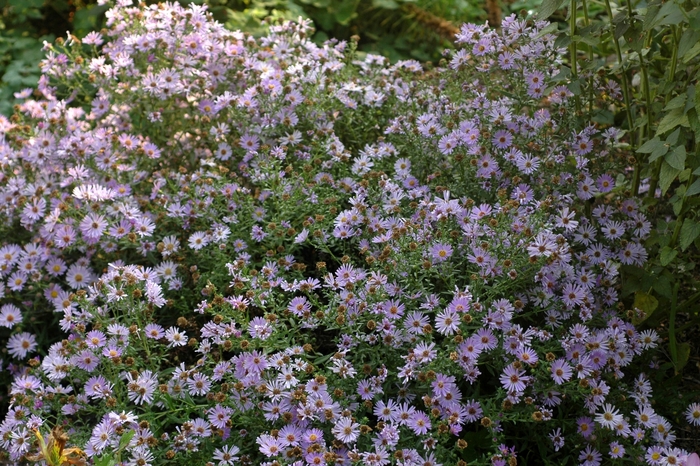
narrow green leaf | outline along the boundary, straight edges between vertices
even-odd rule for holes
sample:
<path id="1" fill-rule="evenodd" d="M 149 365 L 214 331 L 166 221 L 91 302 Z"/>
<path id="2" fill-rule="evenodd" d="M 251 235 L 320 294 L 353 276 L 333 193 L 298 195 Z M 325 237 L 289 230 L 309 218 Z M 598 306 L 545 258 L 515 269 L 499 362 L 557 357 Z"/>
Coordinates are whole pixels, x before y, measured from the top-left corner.
<path id="1" fill-rule="evenodd" d="M 688 247 L 700 234 L 700 224 L 691 219 L 685 219 L 680 231 L 679 240 L 679 244 L 682 251 L 685 251 Z"/>
<path id="2" fill-rule="evenodd" d="M 669 188 L 671 184 L 682 170 L 673 167 L 665 161 L 662 164 L 660 173 L 659 182 L 659 186 L 661 189 L 663 194 L 665 194 Z"/>
<path id="3" fill-rule="evenodd" d="M 544 20 L 548 18 L 557 10 L 562 6 L 565 0 L 544 0 L 538 9 L 537 13 L 538 19 Z"/>
<path id="4" fill-rule="evenodd" d="M 660 252 L 660 265 L 665 266 L 672 262 L 677 255 L 678 251 L 666 245 Z"/>
<path id="5" fill-rule="evenodd" d="M 665 157 L 666 162 L 674 168 L 682 171 L 685 167 L 686 153 L 685 146 L 678 146 L 672 151 L 667 153 Z"/>

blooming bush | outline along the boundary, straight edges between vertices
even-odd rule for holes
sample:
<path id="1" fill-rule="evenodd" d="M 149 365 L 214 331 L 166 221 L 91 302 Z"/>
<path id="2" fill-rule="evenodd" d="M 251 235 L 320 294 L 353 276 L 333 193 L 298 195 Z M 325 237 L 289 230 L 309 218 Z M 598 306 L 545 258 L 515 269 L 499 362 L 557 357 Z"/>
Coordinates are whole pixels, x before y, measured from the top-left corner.
<path id="1" fill-rule="evenodd" d="M 49 46 L 39 87 L 43 100 L 25 100 L 11 120 L 2 120 L 3 234 L 8 241 L 0 248 L 1 314 L 12 372 L 10 409 L 0 427 L 0 445 L 10 460 L 50 461 L 38 434 L 71 445 L 70 455 L 100 465 L 127 464 L 398 465 L 513 464 L 533 453 L 539 462 L 596 464 L 620 457 L 652 465 L 684 462 L 688 453 L 674 447 L 672 425 L 652 409 L 652 385 L 643 371 L 658 337 L 654 331 L 639 332 L 631 322 L 642 311 L 625 307 L 618 298 L 620 264 L 642 265 L 647 257 L 642 242 L 651 228 L 635 201 L 619 190 L 618 130 L 580 122 L 547 23 L 507 19 L 501 31 L 465 24 L 456 38 L 459 48 L 440 69 L 425 70 L 415 61 L 388 65 L 381 56 L 357 56 L 354 43 L 330 41 L 320 47 L 309 41 L 308 23 L 277 25 L 261 40 L 221 28 L 198 6 L 159 5 L 135 8 L 123 2 L 108 12 L 109 31 Z M 590 96 L 610 100 L 619 92 L 613 82 L 599 82 L 607 92 Z M 694 404 L 687 411 L 688 422 L 700 424 L 700 410 Z M 536 453 L 528 443 L 533 434 L 542 440 Z"/>

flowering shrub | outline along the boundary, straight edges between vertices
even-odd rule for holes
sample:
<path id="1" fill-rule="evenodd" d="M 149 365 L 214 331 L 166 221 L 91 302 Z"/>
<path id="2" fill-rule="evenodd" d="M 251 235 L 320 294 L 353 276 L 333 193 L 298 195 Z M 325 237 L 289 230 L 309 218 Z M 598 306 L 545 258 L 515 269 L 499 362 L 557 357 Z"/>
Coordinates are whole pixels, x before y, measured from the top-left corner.
<path id="1" fill-rule="evenodd" d="M 651 228 L 635 202 L 616 189 L 618 131 L 578 122 L 566 78 L 558 73 L 559 53 L 545 23 L 506 19 L 501 32 L 466 24 L 456 38 L 459 49 L 441 69 L 426 71 L 415 61 L 389 65 L 379 56 L 356 57 L 353 43 L 331 41 L 319 47 L 308 40 L 309 24 L 283 23 L 259 40 L 221 28 L 201 7 L 168 5 L 133 7 L 123 3 L 109 11 L 107 37 L 97 33 L 49 47 L 39 88 L 44 100 L 26 100 L 12 119 L 2 121 L 3 234 L 10 240 L 0 250 L 3 301 L 0 316 L 12 362 L 11 407 L 0 427 L 0 444 L 10 460 L 50 461 L 33 439 L 61 426 L 72 453 L 96 464 L 428 465 L 513 464 L 527 455 L 532 434 L 541 439 L 538 462 L 600 464 L 605 456 L 655 464 L 679 464 L 688 454 L 676 448 L 671 424 L 652 409 L 652 386 L 642 370 L 658 338 L 654 331 L 638 332 L 631 322 L 641 311 L 627 310 L 618 298 L 620 264 L 642 265 L 647 257 L 642 242 Z M 64 335 L 51 341 L 26 330 L 39 322 Z M 687 411 L 688 422 L 700 424 L 700 410 L 694 404 Z M 614 83 L 603 82 L 607 99 L 619 92 Z"/>

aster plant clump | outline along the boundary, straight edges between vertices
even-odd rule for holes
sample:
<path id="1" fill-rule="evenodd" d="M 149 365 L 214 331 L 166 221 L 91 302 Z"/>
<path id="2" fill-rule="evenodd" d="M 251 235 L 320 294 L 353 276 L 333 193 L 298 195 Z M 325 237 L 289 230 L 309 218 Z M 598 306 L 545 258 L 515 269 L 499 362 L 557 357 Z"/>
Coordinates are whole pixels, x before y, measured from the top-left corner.
<path id="1" fill-rule="evenodd" d="M 426 71 L 414 61 L 389 64 L 379 56 L 357 57 L 353 42 L 312 43 L 306 22 L 272 25 L 269 35 L 258 40 L 213 22 L 202 7 L 171 4 L 135 7 L 123 1 L 108 12 L 109 30 L 47 46 L 38 100 L 25 100 L 11 120 L 3 120 L 1 185 L 5 242 L 0 250 L 0 323 L 5 329 L 12 374 L 10 410 L 0 425 L 0 448 L 9 460 L 43 460 L 36 438 L 62 426 L 73 455 L 94 464 L 418 465 L 513 464 L 531 454 L 533 432 L 540 440 L 537 453 L 557 464 L 598 464 L 618 459 L 653 465 L 684 461 L 687 453 L 673 447 L 673 426 L 652 408 L 652 386 L 643 372 L 658 337 L 653 331 L 639 332 L 631 322 L 641 311 L 624 307 L 618 296 L 620 264 L 642 265 L 647 258 L 642 242 L 651 228 L 634 199 L 626 199 L 617 187 L 619 131 L 579 122 L 554 41 L 543 22 L 507 19 L 501 31 L 465 24 L 456 38 L 459 49 L 438 69 Z M 38 323 L 49 324 L 60 339 L 37 335 Z M 618 92 L 613 82 L 602 82 L 606 99 Z M 697 406 L 689 407 L 688 422 L 700 423 Z"/>

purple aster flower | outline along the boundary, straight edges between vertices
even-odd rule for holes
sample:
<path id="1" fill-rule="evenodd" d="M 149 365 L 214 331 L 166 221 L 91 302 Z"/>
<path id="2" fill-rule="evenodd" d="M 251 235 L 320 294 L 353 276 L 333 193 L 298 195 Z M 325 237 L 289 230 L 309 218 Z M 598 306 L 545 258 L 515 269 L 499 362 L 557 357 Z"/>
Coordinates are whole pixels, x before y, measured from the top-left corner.
<path id="1" fill-rule="evenodd" d="M 355 442 L 359 436 L 359 424 L 352 421 L 352 419 L 348 417 L 341 417 L 336 422 L 332 429 L 332 433 L 334 434 L 335 438 L 344 443 L 351 444 Z"/>
<path id="2" fill-rule="evenodd" d="M 158 383 L 156 376 L 149 370 L 145 370 L 136 377 L 132 376 L 132 374 L 127 372 L 125 376 L 127 381 L 128 397 L 133 402 L 138 405 L 145 403 L 151 403 Z"/>
<path id="3" fill-rule="evenodd" d="M 418 410 L 413 413 L 408 422 L 407 425 L 415 434 L 419 435 L 423 435 L 427 433 L 430 429 L 432 425 L 430 420 L 428 416 L 423 412 Z"/>
<path id="4" fill-rule="evenodd" d="M 207 413 L 207 418 L 212 425 L 219 429 L 226 429 L 233 413 L 232 408 L 228 407 L 221 406 L 220 404 L 216 404 L 214 407 L 209 409 Z"/>
<path id="5" fill-rule="evenodd" d="M 561 384 L 570 379 L 573 373 L 570 365 L 565 360 L 560 358 L 554 361 L 551 367 L 552 377 L 557 384 Z"/>
<path id="6" fill-rule="evenodd" d="M 559 449 L 563 447 L 565 443 L 565 439 L 561 432 L 561 428 L 558 428 L 554 431 L 553 431 L 548 435 L 552 442 L 554 447 L 555 451 L 559 451 Z"/>
<path id="7" fill-rule="evenodd" d="M 437 243 L 431 247 L 430 252 L 431 256 L 436 264 L 445 261 L 451 256 L 453 252 L 453 248 L 449 244 L 443 243 Z"/>
<path id="8" fill-rule="evenodd" d="M 207 376 L 200 373 L 195 373 L 191 378 L 187 380 L 188 390 L 191 396 L 203 396 L 207 394 L 210 390 L 211 386 L 211 382 Z"/>
<path id="9" fill-rule="evenodd" d="M 500 149 L 507 149 L 511 146 L 513 136 L 509 131 L 505 130 L 498 130 L 494 135 L 492 141 L 495 146 Z"/>
<path id="10" fill-rule="evenodd" d="M 435 323 L 436 329 L 440 334 L 447 335 L 452 335 L 458 331 L 460 319 L 457 313 L 448 309 L 442 311 L 437 315 Z"/>
<path id="11" fill-rule="evenodd" d="M 239 458 L 238 454 L 241 450 L 236 446 L 232 445 L 228 445 L 221 448 L 217 448 L 214 452 L 213 459 L 218 461 L 218 466 L 233 466 L 238 462 Z"/>
<path id="12" fill-rule="evenodd" d="M 578 460 L 581 461 L 581 466 L 600 466 L 601 462 L 602 455 L 595 449 L 589 445 L 579 454 Z"/>
<path id="13" fill-rule="evenodd" d="M 508 391 L 523 392 L 526 387 L 526 383 L 529 382 L 529 377 L 524 375 L 524 371 L 516 368 L 512 365 L 508 365 L 504 370 L 499 379 L 503 387 Z"/>
<path id="14" fill-rule="evenodd" d="M 99 358 L 93 353 L 87 349 L 82 351 L 71 359 L 71 361 L 75 366 L 88 372 L 93 372 L 99 363 Z"/>
<path id="15" fill-rule="evenodd" d="M 107 223 L 104 216 L 98 214 L 90 213 L 81 221 L 80 226 L 81 231 L 84 237 L 88 239 L 98 239 L 102 234 L 107 227 Z"/>
<path id="16" fill-rule="evenodd" d="M 0 309 L 0 326 L 4 327 L 11 328 L 15 325 L 20 324 L 23 320 L 21 312 L 19 308 L 12 304 L 4 304 Z"/>
<path id="17" fill-rule="evenodd" d="M 170 327 L 165 333 L 165 337 L 169 343 L 167 347 L 185 346 L 188 341 L 186 333 L 183 331 L 181 331 L 175 327 Z"/>
<path id="18" fill-rule="evenodd" d="M 105 379 L 102 375 L 92 377 L 86 382 L 85 387 L 85 394 L 91 398 L 96 399 L 104 399 L 112 394 L 113 384 Z"/>
<path id="19" fill-rule="evenodd" d="M 248 325 L 248 329 L 249 333 L 252 338 L 258 338 L 262 340 L 266 339 L 271 335 L 273 331 L 272 327 L 268 321 L 262 317 L 255 317 L 250 321 Z"/>
<path id="20" fill-rule="evenodd" d="M 10 355 L 17 359 L 24 359 L 28 354 L 36 349 L 37 345 L 36 337 L 34 335 L 27 332 L 20 332 L 9 337 L 6 347 Z"/>
<path id="21" fill-rule="evenodd" d="M 689 405 L 685 412 L 685 416 L 688 423 L 695 426 L 700 426 L 700 403 L 693 403 Z"/>
<path id="22" fill-rule="evenodd" d="M 577 419 L 577 432 L 585 438 L 589 438 L 593 433 L 594 427 L 593 420 L 589 417 L 581 417 Z"/>

